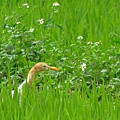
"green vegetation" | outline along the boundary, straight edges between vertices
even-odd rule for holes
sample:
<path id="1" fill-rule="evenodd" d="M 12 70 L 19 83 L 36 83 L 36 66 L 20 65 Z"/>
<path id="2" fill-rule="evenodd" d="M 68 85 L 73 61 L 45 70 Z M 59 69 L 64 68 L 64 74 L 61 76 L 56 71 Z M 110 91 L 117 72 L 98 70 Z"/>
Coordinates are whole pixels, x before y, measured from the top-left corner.
<path id="1" fill-rule="evenodd" d="M 1 0 L 0 7 L 0 58 L 0 65 L 1 69 L 0 74 L 0 119 L 3 120 L 43 120 L 119 120 L 120 116 L 119 112 L 120 110 L 120 104 L 119 100 L 120 94 L 120 10 L 120 3 L 116 0 L 91 0 L 87 1 L 83 0 L 78 1 L 72 0 L 57 1 L 58 3 L 52 0 Z M 58 67 L 60 70 L 59 72 L 47 71 L 36 75 L 34 83 L 29 90 L 23 90 L 22 102 L 20 106 L 19 101 L 19 96 L 17 93 L 17 86 L 26 79 L 29 70 L 36 62 L 41 62 L 42 60 L 50 65 Z M 14 87 L 15 91 L 15 95 L 12 100 L 11 91 Z"/>

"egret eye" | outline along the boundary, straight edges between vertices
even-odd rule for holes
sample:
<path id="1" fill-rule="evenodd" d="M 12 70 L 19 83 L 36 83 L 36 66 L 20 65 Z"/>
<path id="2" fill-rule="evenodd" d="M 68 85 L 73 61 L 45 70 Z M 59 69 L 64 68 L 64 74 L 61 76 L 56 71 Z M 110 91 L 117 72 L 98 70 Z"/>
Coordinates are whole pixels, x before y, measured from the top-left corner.
<path id="1" fill-rule="evenodd" d="M 48 67 L 45 65 L 43 65 L 43 69 L 46 70 L 48 70 Z"/>
<path id="2" fill-rule="evenodd" d="M 44 66 L 43 64 L 43 68 L 46 68 L 45 64 Z"/>

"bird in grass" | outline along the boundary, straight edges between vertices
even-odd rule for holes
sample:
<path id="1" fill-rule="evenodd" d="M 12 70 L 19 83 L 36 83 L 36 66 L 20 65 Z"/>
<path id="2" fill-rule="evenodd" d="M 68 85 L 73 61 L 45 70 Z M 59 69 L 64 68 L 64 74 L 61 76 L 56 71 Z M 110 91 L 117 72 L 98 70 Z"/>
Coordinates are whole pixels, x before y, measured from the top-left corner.
<path id="1" fill-rule="evenodd" d="M 34 78 L 34 75 L 39 72 L 43 71 L 50 70 L 58 71 L 59 69 L 55 67 L 52 67 L 43 62 L 38 62 L 40 63 L 35 64 L 30 70 L 28 74 L 27 80 L 23 81 L 18 87 L 18 92 L 20 95 L 21 97 L 22 95 L 22 89 L 25 84 L 28 84 L 28 89 L 30 87 L 33 82 Z M 12 90 L 12 99 L 14 96 L 14 90 Z"/>

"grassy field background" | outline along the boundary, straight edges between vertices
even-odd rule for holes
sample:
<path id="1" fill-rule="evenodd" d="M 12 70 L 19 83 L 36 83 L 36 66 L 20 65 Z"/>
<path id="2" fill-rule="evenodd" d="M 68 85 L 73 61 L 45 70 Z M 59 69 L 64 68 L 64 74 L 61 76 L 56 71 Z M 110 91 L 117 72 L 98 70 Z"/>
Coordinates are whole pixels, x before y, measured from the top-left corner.
<path id="1" fill-rule="evenodd" d="M 120 108 L 119 98 L 120 96 L 120 10 L 120 3 L 116 0 L 91 0 L 87 1 L 83 0 L 78 1 L 72 0 L 57 1 L 49 0 L 7 0 L 1 0 L 0 9 L 0 17 L 1 15 L 0 24 L 0 69 L 1 67 L 0 76 L 0 112 L 1 120 L 7 120 L 5 119 L 14 120 L 34 120 L 38 119 L 45 120 L 105 120 L 107 119 L 112 120 L 119 120 L 120 116 L 119 114 Z M 34 83 L 29 91 L 27 90 L 23 90 L 22 103 L 20 107 L 19 102 L 19 96 L 17 93 L 17 86 L 26 79 L 29 69 L 36 63 L 41 61 L 45 62 L 60 69 L 59 72 L 46 71 L 36 75 Z M 16 94 L 12 100 L 11 96 L 11 90 L 15 88 Z"/>

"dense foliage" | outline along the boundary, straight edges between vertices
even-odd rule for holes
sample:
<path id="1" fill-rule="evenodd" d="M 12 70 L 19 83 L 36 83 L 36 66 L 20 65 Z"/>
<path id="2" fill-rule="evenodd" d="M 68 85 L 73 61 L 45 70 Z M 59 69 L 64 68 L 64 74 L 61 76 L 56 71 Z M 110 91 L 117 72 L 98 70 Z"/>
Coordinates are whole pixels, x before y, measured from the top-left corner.
<path id="1" fill-rule="evenodd" d="M 29 1 L 19 0 L 10 1 L 6 0 L 1 0 L 0 11 L 1 18 L 0 21 L 0 65 L 1 69 L 0 74 L 0 83 L 1 87 L 11 85 L 11 89 L 15 87 L 15 83 L 20 83 L 26 79 L 28 71 L 34 64 L 38 62 L 43 61 L 51 65 L 58 67 L 60 70 L 58 73 L 49 71 L 41 73 L 35 77 L 36 83 L 43 87 L 47 84 L 48 88 L 52 86 L 55 90 L 60 89 L 58 90 L 62 91 L 66 90 L 66 85 L 68 91 L 73 92 L 77 90 L 83 92 L 84 86 L 86 91 L 88 96 L 90 90 L 91 92 L 95 86 L 99 90 L 103 89 L 103 84 L 104 86 L 105 93 L 114 95 L 115 96 L 120 95 L 120 25 L 119 23 L 120 19 L 120 15 L 119 11 L 120 5 L 118 1 L 116 0 L 107 1 L 107 0 L 96 1 L 92 0 L 88 2 L 83 0 L 79 1 L 69 0 L 60 1 L 56 2 L 52 0 L 33 0 Z M 97 96 L 101 96 L 102 92 L 101 93 Z"/>

